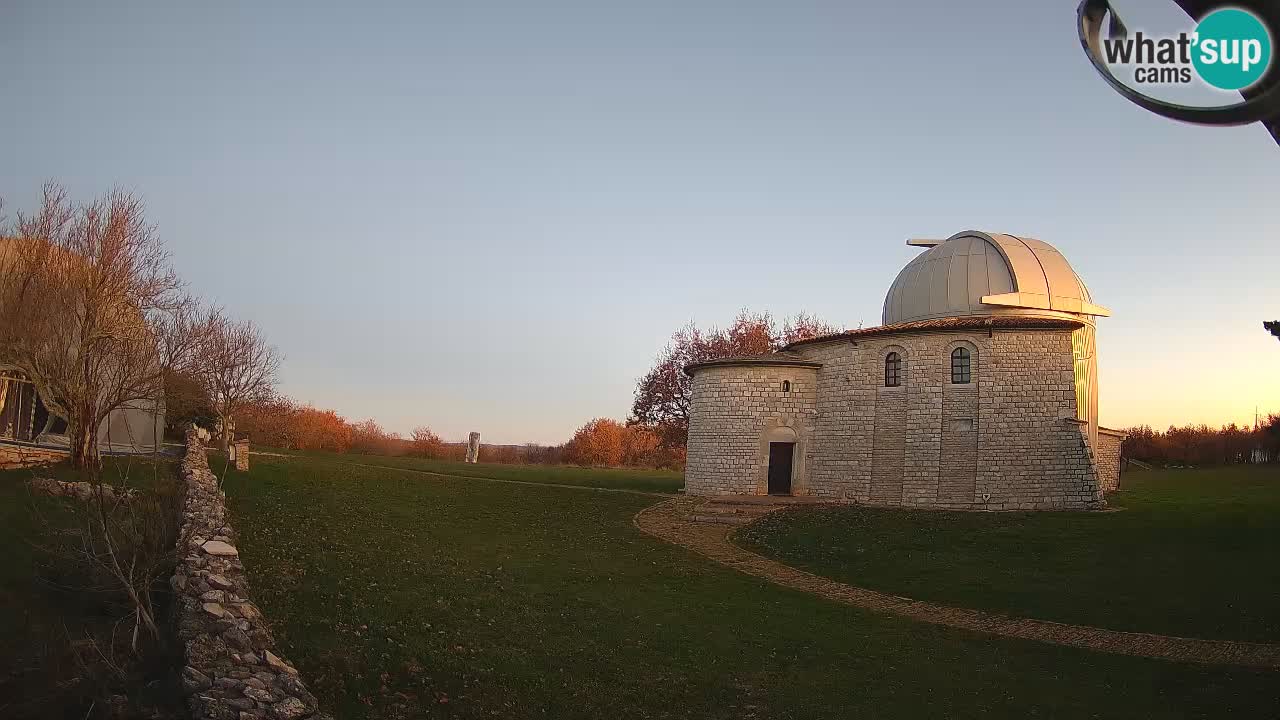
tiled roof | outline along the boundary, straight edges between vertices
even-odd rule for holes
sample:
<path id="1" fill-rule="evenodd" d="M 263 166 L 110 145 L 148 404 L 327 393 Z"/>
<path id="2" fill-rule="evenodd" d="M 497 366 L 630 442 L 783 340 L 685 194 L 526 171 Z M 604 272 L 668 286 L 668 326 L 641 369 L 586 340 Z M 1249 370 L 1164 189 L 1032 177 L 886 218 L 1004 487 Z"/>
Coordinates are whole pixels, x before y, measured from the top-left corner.
<path id="1" fill-rule="evenodd" d="M 919 332 L 938 332 L 960 330 L 1021 329 L 1052 329 L 1073 330 L 1083 326 L 1083 322 L 1062 318 L 987 315 L 979 316 L 937 318 L 866 328 L 861 328 L 793 342 L 778 352 L 758 355 L 728 357 L 691 364 L 683 369 L 688 374 L 705 367 L 721 366 L 764 365 L 806 367 L 821 367 L 821 363 L 806 360 L 789 349 L 803 345 L 885 335 Z"/>
<path id="2" fill-rule="evenodd" d="M 692 375 L 693 371 L 706 367 L 719 366 L 761 365 L 821 368 L 821 363 L 805 360 L 798 355 L 784 351 L 759 355 L 725 357 L 691 364 L 684 368 L 684 373 Z"/>
<path id="3" fill-rule="evenodd" d="M 1016 329 L 1074 329 L 1082 327 L 1084 323 L 1069 319 L 1006 315 L 975 316 L 938 318 L 849 330 L 835 334 L 816 337 L 791 343 L 784 350 L 803 345 L 840 340 L 901 333 L 961 330 L 982 330 L 995 328 Z"/>

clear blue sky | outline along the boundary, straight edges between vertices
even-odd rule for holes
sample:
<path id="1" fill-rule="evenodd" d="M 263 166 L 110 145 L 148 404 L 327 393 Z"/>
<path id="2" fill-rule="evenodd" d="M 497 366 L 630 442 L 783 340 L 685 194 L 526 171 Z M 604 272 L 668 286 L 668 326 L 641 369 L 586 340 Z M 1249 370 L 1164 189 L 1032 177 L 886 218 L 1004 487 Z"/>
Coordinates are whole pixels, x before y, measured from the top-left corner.
<path id="1" fill-rule="evenodd" d="M 55 178 L 83 199 L 117 184 L 141 194 L 191 289 L 259 323 L 284 353 L 283 389 L 295 397 L 401 431 L 427 423 L 452 440 L 478 429 L 489 442 L 560 441 L 591 416 L 625 417 L 634 385 L 673 329 L 687 321 L 724 324 L 743 306 L 781 316 L 804 310 L 850 326 L 878 324 L 883 294 L 912 251 L 903 239 L 980 228 L 1039 237 L 1061 248 L 1113 316 L 1100 329 L 1102 417 L 1108 425 L 1252 419 L 1254 405 L 1280 411 L 1280 345 L 1259 324 L 1280 315 L 1280 151 L 1262 128 L 1206 129 L 1167 122 L 1125 102 L 1096 77 L 1075 39 L 1073 0 L 893 3 L 867 14 L 847 2 L 679 2 L 292 3 L 104 3 L 6 2 L 0 6 L 0 189 L 11 211 L 33 205 L 41 181 Z M 1171 2 L 1130 0 L 1132 28 L 1178 19 Z"/>

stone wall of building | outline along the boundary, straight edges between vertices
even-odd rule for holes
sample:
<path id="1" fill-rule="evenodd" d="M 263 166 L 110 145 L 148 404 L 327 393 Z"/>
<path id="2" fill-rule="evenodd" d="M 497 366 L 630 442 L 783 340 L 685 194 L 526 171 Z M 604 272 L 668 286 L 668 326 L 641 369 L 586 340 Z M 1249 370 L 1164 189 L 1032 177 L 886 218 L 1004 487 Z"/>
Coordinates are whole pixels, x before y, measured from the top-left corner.
<path id="1" fill-rule="evenodd" d="M 734 494 L 767 494 L 769 436 L 777 438 L 793 433 L 796 442 L 792 482 L 793 494 L 810 494 L 805 452 L 813 432 L 816 409 L 816 372 L 814 368 L 789 366 L 732 365 L 706 367 L 694 373 L 685 480 L 687 493 L 699 495 Z M 782 389 L 784 382 L 789 384 L 789 390 Z"/>
<path id="2" fill-rule="evenodd" d="M 960 509 L 1082 509 L 1102 506 L 1102 495 L 1093 458 L 1076 421 L 1074 366 L 1070 330 L 996 330 L 990 333 L 965 331 L 912 333 L 837 340 L 794 348 L 794 353 L 819 364 L 809 439 L 796 450 L 805 454 L 805 476 L 793 492 L 862 503 Z M 688 493 L 759 493 L 763 479 L 758 448 L 753 458 L 751 442 L 760 429 L 746 418 L 760 416 L 759 409 L 734 416 L 752 382 L 742 377 L 746 369 L 708 367 L 695 372 L 687 478 Z M 972 383 L 951 384 L 951 352 L 961 345 L 970 351 Z M 902 386 L 884 387 L 884 361 L 889 352 L 898 352 L 902 360 Z"/>
<path id="3" fill-rule="evenodd" d="M 904 466 L 907 416 L 906 409 L 909 405 L 911 366 L 903 348 L 903 386 L 896 388 L 883 388 L 883 357 L 872 358 L 869 349 L 849 342 L 836 342 L 807 347 L 801 354 L 808 360 L 823 363 L 817 374 L 817 419 L 808 451 L 809 485 L 810 494 L 834 499 L 859 498 L 864 502 L 871 496 L 888 505 L 901 496 Z M 877 416 L 886 421 L 880 424 L 874 422 Z"/>
<path id="4" fill-rule="evenodd" d="M 950 332 L 889 335 L 801 346 L 795 351 L 808 360 L 820 362 L 818 416 L 809 461 L 813 494 L 836 499 L 881 505 L 922 505 L 934 507 L 972 507 L 975 501 L 976 469 L 979 459 L 979 404 L 983 357 L 991 350 L 992 339 L 985 333 Z M 962 344 L 970 350 L 972 384 L 960 385 L 950 383 L 951 351 Z M 885 388 L 885 358 L 892 351 L 901 358 L 901 385 Z"/>
<path id="5" fill-rule="evenodd" d="M 1069 331 L 1011 331 L 993 333 L 991 348 L 979 381 L 980 429 L 976 505 L 997 509 L 1079 509 L 1101 507 L 1103 500 L 1091 454 L 1077 418 L 1073 355 Z"/>
<path id="6" fill-rule="evenodd" d="M 0 470 L 14 469 L 40 465 L 54 464 L 67 459 L 69 455 L 69 451 L 65 449 L 40 447 L 32 445 L 8 443 L 0 443 Z"/>
<path id="7" fill-rule="evenodd" d="M 178 543 L 179 562 L 171 582 L 177 601 L 178 635 L 184 646 L 186 664 L 180 675 L 191 716 L 198 720 L 297 720 L 303 718 L 329 718 L 319 713 L 317 700 L 302 683 L 296 670 L 277 653 L 269 626 L 256 605 L 250 600 L 248 582 L 235 545 L 236 536 L 229 523 L 223 495 L 207 462 L 205 445 L 193 431 L 187 436 L 187 450 L 180 469 L 185 484 L 184 515 Z"/>
<path id="8" fill-rule="evenodd" d="M 1127 436 L 1124 432 L 1107 428 L 1099 428 L 1098 435 L 1098 444 L 1095 454 L 1100 486 L 1104 492 L 1111 492 L 1120 489 L 1121 459 L 1122 443 Z"/>

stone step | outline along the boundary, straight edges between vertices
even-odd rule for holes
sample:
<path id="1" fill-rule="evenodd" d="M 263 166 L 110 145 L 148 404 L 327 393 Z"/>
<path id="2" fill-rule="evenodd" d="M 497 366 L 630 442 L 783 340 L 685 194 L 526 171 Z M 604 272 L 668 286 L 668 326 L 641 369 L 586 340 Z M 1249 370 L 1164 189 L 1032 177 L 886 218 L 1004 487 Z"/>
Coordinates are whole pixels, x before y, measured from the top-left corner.
<path id="1" fill-rule="evenodd" d="M 708 497 L 708 504 L 747 506 L 771 506 L 805 504 L 818 504 L 830 501 L 825 498 L 810 496 L 745 495 L 744 495 L 720 495 Z"/>
<path id="2" fill-rule="evenodd" d="M 698 508 L 699 513 L 730 514 L 736 514 L 756 516 L 762 515 L 772 511 L 777 508 L 772 506 L 762 505 L 727 505 L 715 503 L 707 503 Z"/>

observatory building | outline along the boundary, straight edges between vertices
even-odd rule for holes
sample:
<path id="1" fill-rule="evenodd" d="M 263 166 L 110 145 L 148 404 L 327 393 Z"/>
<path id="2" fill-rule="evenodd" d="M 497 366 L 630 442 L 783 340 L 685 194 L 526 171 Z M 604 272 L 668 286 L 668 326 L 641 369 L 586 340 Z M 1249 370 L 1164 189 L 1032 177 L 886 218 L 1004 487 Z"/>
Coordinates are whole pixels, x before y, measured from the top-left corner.
<path id="1" fill-rule="evenodd" d="M 1118 481 L 1121 432 L 1099 427 L 1095 320 L 1111 313 L 1097 304 L 1063 255 L 1046 242 L 1002 234 L 966 230 L 943 241 L 914 239 L 909 244 L 928 248 L 901 271 L 885 296 L 882 325 L 796 342 L 773 354 L 715 360 L 686 367 L 692 384 L 685 491 L 694 495 L 799 495 L 878 505 L 984 510 L 1099 508 Z"/>

